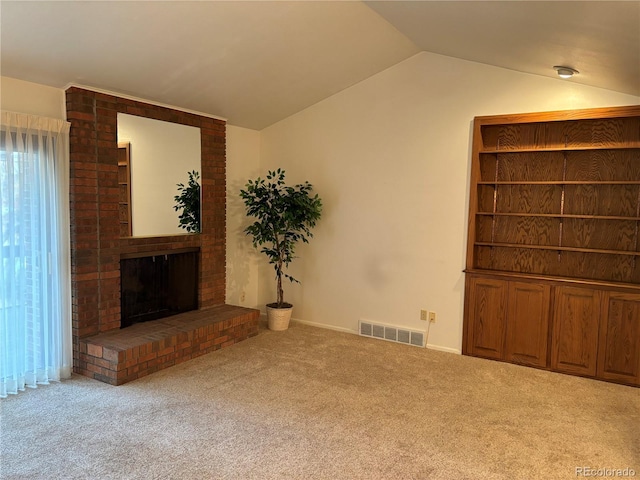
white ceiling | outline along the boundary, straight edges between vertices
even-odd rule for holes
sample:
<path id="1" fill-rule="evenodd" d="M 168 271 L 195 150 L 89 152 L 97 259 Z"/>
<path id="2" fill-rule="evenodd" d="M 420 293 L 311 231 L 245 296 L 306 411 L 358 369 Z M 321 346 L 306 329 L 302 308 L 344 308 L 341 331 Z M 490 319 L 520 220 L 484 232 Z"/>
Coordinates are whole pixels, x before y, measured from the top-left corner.
<path id="1" fill-rule="evenodd" d="M 528 73 L 556 77 L 553 65 L 569 66 L 580 71 L 571 81 L 640 96 L 640 1 L 373 1 L 366 3 L 395 26 L 423 50 Z"/>
<path id="2" fill-rule="evenodd" d="M 423 50 L 541 75 L 556 76 L 551 66 L 564 63 L 581 71 L 572 81 L 640 96 L 640 1 L 615 2 L 599 1 L 540 2 L 536 1 L 375 1 L 371 2 L 347 1 L 105 1 L 0 1 L 1 75 L 61 88 L 72 83 L 105 90 L 227 118 L 231 124 L 260 130 Z"/>

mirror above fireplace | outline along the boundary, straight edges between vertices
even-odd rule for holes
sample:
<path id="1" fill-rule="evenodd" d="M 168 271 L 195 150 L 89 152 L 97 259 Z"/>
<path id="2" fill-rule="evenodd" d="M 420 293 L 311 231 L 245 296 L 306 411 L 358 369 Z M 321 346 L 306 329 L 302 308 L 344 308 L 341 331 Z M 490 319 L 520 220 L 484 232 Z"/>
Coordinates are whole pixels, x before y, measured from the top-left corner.
<path id="1" fill-rule="evenodd" d="M 119 160 L 119 163 L 127 161 L 129 178 L 123 173 L 119 183 L 120 190 L 130 190 L 121 197 L 130 199 L 130 205 L 121 205 L 121 217 L 130 210 L 130 230 L 133 237 L 184 234 L 188 232 L 179 227 L 179 216 L 181 212 L 174 209 L 175 202 L 174 197 L 179 194 L 177 183 L 187 184 L 189 180 L 188 173 L 194 171 L 201 172 L 201 135 L 200 128 L 122 113 L 117 113 L 118 145 L 128 145 L 128 160 Z"/>

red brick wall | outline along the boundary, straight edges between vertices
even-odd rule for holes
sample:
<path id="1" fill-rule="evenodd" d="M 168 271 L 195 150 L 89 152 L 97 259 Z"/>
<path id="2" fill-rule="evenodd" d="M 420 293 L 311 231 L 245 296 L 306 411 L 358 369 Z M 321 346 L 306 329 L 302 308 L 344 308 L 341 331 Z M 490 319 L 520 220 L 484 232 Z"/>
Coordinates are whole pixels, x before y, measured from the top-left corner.
<path id="1" fill-rule="evenodd" d="M 72 320 L 74 344 L 74 364 L 77 369 L 79 354 L 79 339 L 120 327 L 120 254 L 125 253 L 191 247 L 200 247 L 199 298 L 200 308 L 223 304 L 225 299 L 225 241 L 226 199 L 225 142 L 226 122 L 210 118 L 74 87 L 70 87 L 66 92 L 67 119 L 71 123 L 70 140 L 70 202 L 71 224 L 72 298 Z M 202 198 L 200 235 L 180 235 L 138 238 L 119 238 L 117 159 L 117 116 L 119 112 L 201 128 L 201 184 Z"/>

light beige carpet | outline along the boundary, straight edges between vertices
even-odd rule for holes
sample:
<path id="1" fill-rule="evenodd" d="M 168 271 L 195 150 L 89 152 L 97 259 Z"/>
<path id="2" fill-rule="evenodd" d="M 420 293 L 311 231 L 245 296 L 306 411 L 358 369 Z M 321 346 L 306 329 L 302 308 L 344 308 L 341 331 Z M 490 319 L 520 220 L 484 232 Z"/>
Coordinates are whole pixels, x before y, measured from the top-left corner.
<path id="1" fill-rule="evenodd" d="M 639 389 L 407 346 L 296 324 L 288 332 L 261 331 L 257 337 L 116 388 L 82 377 L 28 391 L 1 401 L 1 479 L 456 479 L 576 479 L 576 467 L 634 469 L 640 477 L 640 393 Z"/>

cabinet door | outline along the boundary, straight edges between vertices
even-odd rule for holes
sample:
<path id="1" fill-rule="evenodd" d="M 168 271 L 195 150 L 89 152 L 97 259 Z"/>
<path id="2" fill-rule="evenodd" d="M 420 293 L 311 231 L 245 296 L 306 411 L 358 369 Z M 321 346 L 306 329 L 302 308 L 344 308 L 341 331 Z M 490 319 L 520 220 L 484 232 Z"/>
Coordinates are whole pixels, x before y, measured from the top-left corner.
<path id="1" fill-rule="evenodd" d="M 597 290 L 561 286 L 556 289 L 552 343 L 552 353 L 551 364 L 553 369 L 561 372 L 592 376 L 596 375 L 596 363 L 598 343 L 598 332 L 601 297 L 601 292 Z"/>
<path id="2" fill-rule="evenodd" d="M 506 327 L 506 333 L 505 360 L 514 363 L 542 367 L 548 367 L 547 355 L 548 349 L 548 335 L 550 300 L 550 286 L 523 282 L 510 282 L 508 293 L 508 311 Z"/>
<path id="3" fill-rule="evenodd" d="M 600 331 L 597 376 L 604 379 L 618 381 L 625 383 L 639 385 L 640 381 L 640 295 L 615 293 L 607 295 L 603 306 Z"/>
<path id="4" fill-rule="evenodd" d="M 469 353 L 474 356 L 500 360 L 504 357 L 503 352 L 507 297 L 507 282 L 502 280 L 479 278 L 471 278 L 469 305 L 469 328 L 468 333 Z"/>

